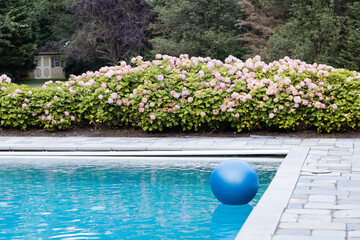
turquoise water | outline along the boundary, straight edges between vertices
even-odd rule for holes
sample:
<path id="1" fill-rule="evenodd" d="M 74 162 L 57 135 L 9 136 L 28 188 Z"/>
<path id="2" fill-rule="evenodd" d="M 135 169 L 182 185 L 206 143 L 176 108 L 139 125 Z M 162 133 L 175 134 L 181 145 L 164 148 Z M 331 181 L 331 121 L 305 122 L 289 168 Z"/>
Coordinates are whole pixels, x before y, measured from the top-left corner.
<path id="1" fill-rule="evenodd" d="M 39 161 L 13 160 L 0 162 L 0 239 L 138 239 L 233 239 L 274 176 L 279 163 L 251 163 L 258 173 L 260 181 L 260 188 L 258 194 L 250 204 L 242 206 L 226 206 L 218 202 L 212 195 L 209 182 L 210 174 L 219 161 L 163 161 L 123 160 L 119 161 L 111 160 L 53 160 L 48 159 Z"/>

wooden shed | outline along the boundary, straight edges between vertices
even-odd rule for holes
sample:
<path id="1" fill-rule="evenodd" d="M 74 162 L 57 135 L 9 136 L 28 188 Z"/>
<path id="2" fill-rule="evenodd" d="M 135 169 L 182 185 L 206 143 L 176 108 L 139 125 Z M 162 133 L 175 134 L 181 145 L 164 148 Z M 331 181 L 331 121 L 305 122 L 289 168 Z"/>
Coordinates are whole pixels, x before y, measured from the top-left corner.
<path id="1" fill-rule="evenodd" d="M 63 63 L 60 58 L 63 54 L 59 46 L 53 45 L 47 45 L 39 48 L 35 57 L 35 61 L 36 67 L 33 71 L 28 73 L 27 79 L 65 79 L 65 75 L 63 71 Z"/>

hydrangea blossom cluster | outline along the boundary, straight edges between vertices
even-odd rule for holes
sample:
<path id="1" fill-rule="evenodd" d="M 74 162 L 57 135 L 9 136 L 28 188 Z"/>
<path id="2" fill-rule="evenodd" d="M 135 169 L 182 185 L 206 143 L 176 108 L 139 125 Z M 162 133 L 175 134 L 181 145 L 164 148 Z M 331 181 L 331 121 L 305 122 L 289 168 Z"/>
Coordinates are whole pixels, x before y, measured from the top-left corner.
<path id="1" fill-rule="evenodd" d="M 87 72 L 77 76 L 71 76 L 67 82 L 46 82 L 41 89 L 36 89 L 33 94 L 29 89 L 12 84 L 10 79 L 5 75 L 0 76 L 0 98 L 6 102 L 9 98 L 15 99 L 29 124 L 50 129 L 65 129 L 78 122 L 86 122 L 92 124 L 108 124 L 114 126 L 132 125 L 148 130 L 162 130 L 166 128 L 180 127 L 184 130 L 213 129 L 220 129 L 224 127 L 232 127 L 239 131 L 263 128 L 277 128 L 292 129 L 315 128 L 321 131 L 338 131 L 349 128 L 360 128 L 360 73 L 339 69 L 322 64 L 308 64 L 299 60 L 294 60 L 287 57 L 267 64 L 258 56 L 243 61 L 231 55 L 223 61 L 201 57 L 190 57 L 184 54 L 179 57 L 157 54 L 154 61 L 144 61 L 141 56 L 132 59 L 130 65 L 123 61 L 117 66 L 106 66 L 95 72 Z M 3 103 L 2 108 L 7 108 Z"/>

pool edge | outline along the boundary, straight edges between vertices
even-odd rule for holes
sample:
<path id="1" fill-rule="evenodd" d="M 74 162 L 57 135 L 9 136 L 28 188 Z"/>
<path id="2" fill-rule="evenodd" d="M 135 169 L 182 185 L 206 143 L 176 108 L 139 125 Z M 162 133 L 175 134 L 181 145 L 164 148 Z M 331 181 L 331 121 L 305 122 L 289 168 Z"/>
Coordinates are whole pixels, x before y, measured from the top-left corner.
<path id="1" fill-rule="evenodd" d="M 296 147 L 291 149 L 286 157 L 281 164 L 274 178 L 254 209 L 253 210 L 236 236 L 235 240 L 252 240 L 256 239 L 267 240 L 271 240 L 280 221 L 281 215 L 288 204 L 293 191 L 294 191 L 296 184 L 300 175 L 301 170 L 307 156 L 308 156 L 310 149 L 309 147 Z"/>

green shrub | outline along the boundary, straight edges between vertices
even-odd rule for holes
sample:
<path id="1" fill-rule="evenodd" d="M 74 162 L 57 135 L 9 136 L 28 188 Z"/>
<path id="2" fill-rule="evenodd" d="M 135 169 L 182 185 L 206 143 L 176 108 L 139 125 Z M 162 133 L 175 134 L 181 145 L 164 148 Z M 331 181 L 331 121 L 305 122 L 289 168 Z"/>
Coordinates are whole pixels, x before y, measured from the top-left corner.
<path id="1" fill-rule="evenodd" d="M 176 128 L 186 131 L 213 130 L 232 128 L 238 131 L 261 129 L 283 129 L 287 130 L 316 129 L 320 132 L 332 132 L 360 128 L 360 73 L 318 64 L 307 64 L 298 60 L 286 58 L 267 64 L 257 57 L 244 62 L 230 55 L 224 62 L 207 58 L 189 58 L 186 54 L 177 58 L 165 55 L 157 55 L 157 59 L 151 62 L 143 61 L 141 57 L 133 58 L 132 66 L 122 62 L 120 66 L 102 68 L 96 72 L 88 72 L 78 76 L 71 76 L 68 82 L 48 82 L 40 89 L 32 89 L 14 84 L 4 75 L 0 77 L 0 120 L 1 126 L 26 128 L 30 126 L 36 126 L 51 130 L 68 128 L 78 123 L 95 125 L 104 124 L 115 127 L 132 126 L 141 128 L 146 131 L 159 131 Z"/>

